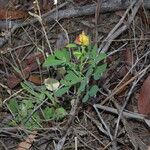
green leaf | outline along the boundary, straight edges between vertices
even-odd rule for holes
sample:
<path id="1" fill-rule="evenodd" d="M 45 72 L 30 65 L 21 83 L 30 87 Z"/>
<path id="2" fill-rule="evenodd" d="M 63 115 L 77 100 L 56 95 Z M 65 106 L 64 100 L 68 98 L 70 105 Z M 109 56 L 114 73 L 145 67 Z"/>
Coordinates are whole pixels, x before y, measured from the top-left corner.
<path id="1" fill-rule="evenodd" d="M 43 93 L 47 90 L 46 89 L 45 85 L 40 85 L 42 86 L 36 86 L 35 89 L 37 92 Z"/>
<path id="2" fill-rule="evenodd" d="M 25 104 L 25 105 L 27 109 L 31 109 L 35 107 L 34 106 L 31 100 L 22 100 L 22 103 Z"/>
<path id="3" fill-rule="evenodd" d="M 89 95 L 88 91 L 84 97 L 83 96 L 82 102 L 84 103 L 88 101 L 89 99 Z"/>
<path id="4" fill-rule="evenodd" d="M 27 117 L 28 113 L 28 112 L 27 108 L 25 104 L 21 103 L 22 104 L 18 107 L 20 108 L 19 113 L 21 117 L 22 118 L 23 118 Z"/>
<path id="5" fill-rule="evenodd" d="M 65 77 L 66 80 L 71 81 L 78 79 L 78 76 L 72 71 L 68 71 L 66 76 Z"/>
<path id="6" fill-rule="evenodd" d="M 106 59 L 107 56 L 106 53 L 102 53 L 98 54 L 98 55 L 95 59 L 95 63 L 97 63 L 105 59 Z"/>
<path id="7" fill-rule="evenodd" d="M 60 80 L 60 82 L 62 85 L 69 86 L 70 85 L 70 81 L 64 80 L 62 80 L 64 79 Z"/>
<path id="8" fill-rule="evenodd" d="M 47 90 L 41 87 L 37 87 L 31 83 L 26 81 L 25 82 L 21 82 L 21 85 L 24 90 L 32 95 L 37 99 L 38 99 L 38 102 L 40 102 L 45 99 L 45 96 L 44 91 Z M 34 91 L 37 90 L 36 92 Z"/>
<path id="9" fill-rule="evenodd" d="M 77 83 L 81 81 L 83 79 L 81 77 L 76 75 L 73 71 L 69 71 L 66 73 L 68 73 L 64 78 L 66 79 L 64 80 L 70 81 L 71 86 L 72 85 Z"/>
<path id="10" fill-rule="evenodd" d="M 96 95 L 99 90 L 98 86 L 97 85 L 93 85 L 90 89 L 89 92 L 89 96 L 92 97 Z"/>
<path id="11" fill-rule="evenodd" d="M 8 102 L 7 106 L 10 111 L 12 114 L 12 115 L 16 116 L 14 115 L 18 114 L 18 110 L 19 106 L 16 99 L 12 99 Z"/>
<path id="12" fill-rule="evenodd" d="M 105 64 L 98 66 L 95 71 L 94 74 L 94 80 L 96 80 L 100 79 L 101 75 L 102 77 L 102 72 L 103 74 L 106 69 L 107 65 L 108 64 Z"/>
<path id="13" fill-rule="evenodd" d="M 79 51 L 74 51 L 73 54 L 77 59 L 80 59 L 82 55 L 83 54 Z"/>
<path id="14" fill-rule="evenodd" d="M 72 43 L 69 44 L 65 47 L 70 48 L 77 48 L 78 46 L 76 44 Z"/>
<path id="15" fill-rule="evenodd" d="M 67 86 L 63 87 L 59 89 L 56 91 L 55 92 L 55 96 L 60 97 L 68 91 L 69 91 L 69 87 L 65 87 Z"/>
<path id="16" fill-rule="evenodd" d="M 54 52 L 55 57 L 66 62 L 69 62 L 70 60 L 70 55 L 69 50 L 68 52 L 65 48 L 64 50 L 59 50 L 55 51 L 55 54 Z"/>
<path id="17" fill-rule="evenodd" d="M 94 71 L 93 66 L 89 66 L 88 70 L 87 71 L 85 76 L 88 77 L 92 75 L 93 71 Z"/>
<path id="18" fill-rule="evenodd" d="M 85 90 L 86 86 L 88 83 L 87 84 L 88 80 L 87 78 L 84 78 L 81 82 L 79 89 L 80 92 L 83 92 Z"/>
<path id="19" fill-rule="evenodd" d="M 29 93 L 38 99 L 40 103 L 45 97 L 45 95 L 42 91 L 41 93 L 37 92 L 34 91 L 34 86 L 28 82 L 26 81 L 23 83 L 22 81 L 21 84 L 22 88 Z"/>
<path id="20" fill-rule="evenodd" d="M 44 118 L 47 119 L 52 119 L 53 118 L 55 113 L 55 110 L 52 106 L 51 108 L 47 107 L 43 110 Z"/>
<path id="21" fill-rule="evenodd" d="M 51 95 L 53 94 L 48 91 L 43 92 L 46 94 L 49 99 L 49 101 L 50 99 L 52 103 L 55 107 L 56 103 L 56 102 L 53 96 Z"/>
<path id="22" fill-rule="evenodd" d="M 63 119 L 68 113 L 67 112 L 63 107 L 60 107 L 55 110 L 55 114 L 54 118 L 57 120 Z"/>
<path id="23" fill-rule="evenodd" d="M 32 85 L 30 84 L 26 81 L 23 83 L 22 81 L 21 84 L 22 88 L 26 91 L 34 96 L 38 97 L 38 95 L 33 89 Z"/>
<path id="24" fill-rule="evenodd" d="M 98 53 L 97 48 L 97 46 L 95 44 L 92 49 L 91 54 L 92 58 L 94 58 L 95 59 Z"/>
<path id="25" fill-rule="evenodd" d="M 24 122 L 23 123 L 23 124 L 25 127 L 26 128 L 32 130 L 39 128 L 42 128 L 42 125 L 40 123 L 40 117 L 38 113 L 36 111 L 29 120 L 29 122 L 28 120 L 24 125 Z M 26 121 L 26 117 L 25 119 L 22 121 L 25 121 Z"/>
<path id="26" fill-rule="evenodd" d="M 62 60 L 56 59 L 54 55 L 49 55 L 51 56 L 48 56 L 43 64 L 43 67 L 46 67 L 55 66 L 61 65 L 65 62 Z"/>
<path id="27" fill-rule="evenodd" d="M 41 100 L 42 102 L 45 98 L 45 93 L 37 93 L 36 98 L 38 98 L 38 99 L 37 103 L 41 103 Z"/>

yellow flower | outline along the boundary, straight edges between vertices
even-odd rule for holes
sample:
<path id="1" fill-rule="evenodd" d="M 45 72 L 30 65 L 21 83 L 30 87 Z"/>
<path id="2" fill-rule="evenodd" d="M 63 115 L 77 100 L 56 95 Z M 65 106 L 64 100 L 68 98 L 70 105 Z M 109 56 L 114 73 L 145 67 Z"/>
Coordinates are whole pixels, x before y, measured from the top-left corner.
<path id="1" fill-rule="evenodd" d="M 82 31 L 82 33 L 76 38 L 75 43 L 81 45 L 88 46 L 90 41 L 89 38 L 90 37 L 86 35 L 84 31 Z"/>

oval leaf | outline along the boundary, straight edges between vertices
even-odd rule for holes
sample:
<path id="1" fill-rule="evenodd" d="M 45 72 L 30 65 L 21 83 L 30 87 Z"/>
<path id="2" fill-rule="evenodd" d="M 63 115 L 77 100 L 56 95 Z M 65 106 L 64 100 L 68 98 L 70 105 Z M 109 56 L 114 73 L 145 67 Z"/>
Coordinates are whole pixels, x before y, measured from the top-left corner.
<path id="1" fill-rule="evenodd" d="M 60 65 L 64 63 L 64 61 L 62 60 L 56 59 L 55 56 L 51 55 L 50 56 L 49 55 L 43 64 L 43 67 L 47 67 Z"/>
<path id="2" fill-rule="evenodd" d="M 54 54 L 56 58 L 57 58 L 66 62 L 69 62 L 70 58 L 69 50 L 68 52 L 65 48 L 64 50 L 59 50 L 55 51 L 55 54 Z"/>
<path id="3" fill-rule="evenodd" d="M 55 92 L 55 96 L 60 97 L 68 91 L 69 91 L 69 87 L 63 87 L 61 88 L 56 91 Z"/>
<path id="4" fill-rule="evenodd" d="M 94 74 L 94 79 L 96 80 L 100 79 L 101 75 L 102 77 L 102 72 L 103 74 L 106 69 L 107 65 L 108 64 L 104 64 L 102 65 L 97 67 Z"/>
<path id="5" fill-rule="evenodd" d="M 105 59 L 106 59 L 107 56 L 106 53 L 100 53 L 95 59 L 96 64 L 97 63 Z"/>
<path id="6" fill-rule="evenodd" d="M 88 101 L 89 99 L 89 95 L 88 91 L 84 97 L 83 96 L 82 102 L 84 103 Z"/>
<path id="7" fill-rule="evenodd" d="M 93 85 L 90 90 L 89 93 L 90 97 L 92 97 L 96 95 L 99 90 L 98 86 L 97 85 Z"/>

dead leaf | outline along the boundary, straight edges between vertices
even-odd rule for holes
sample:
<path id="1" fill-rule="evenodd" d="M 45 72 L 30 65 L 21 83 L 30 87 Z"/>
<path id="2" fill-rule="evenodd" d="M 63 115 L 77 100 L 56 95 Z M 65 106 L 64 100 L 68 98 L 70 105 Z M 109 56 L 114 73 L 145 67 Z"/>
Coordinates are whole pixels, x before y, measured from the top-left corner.
<path id="1" fill-rule="evenodd" d="M 7 77 L 7 86 L 11 89 L 12 89 L 16 86 L 23 80 L 22 76 L 26 79 L 28 78 L 31 72 L 37 69 L 38 69 L 39 65 L 35 62 L 31 64 L 29 64 L 24 70 L 23 68 L 22 75 L 19 74 L 19 73 L 12 74 Z"/>
<path id="2" fill-rule="evenodd" d="M 142 86 L 140 91 L 140 95 L 138 99 L 138 107 L 139 113 L 147 115 L 150 114 L 150 74 L 144 82 Z"/>
<path id="3" fill-rule="evenodd" d="M 124 53 L 124 58 L 128 65 L 132 65 L 132 64 L 134 61 L 133 57 L 133 53 L 130 49 L 126 49 Z"/>
<path id="4" fill-rule="evenodd" d="M 42 5 L 42 10 L 48 12 L 46 11 L 51 10 L 54 5 L 53 6 L 53 1 L 45 0 L 43 0 Z"/>
<path id="5" fill-rule="evenodd" d="M 9 19 L 22 19 L 27 17 L 28 16 L 28 12 L 27 11 L 17 10 L 9 10 L 6 8 L 1 8 L 0 6 L 0 19 L 4 20 Z"/>
<path id="6" fill-rule="evenodd" d="M 42 78 L 38 75 L 30 75 L 28 79 L 28 81 L 29 81 L 37 85 L 41 85 L 43 82 Z"/>
<path id="7" fill-rule="evenodd" d="M 44 80 L 44 83 L 47 89 L 51 91 L 53 91 L 57 90 L 60 84 L 61 83 L 57 80 L 53 78 L 48 78 Z"/>
<path id="8" fill-rule="evenodd" d="M 19 144 L 17 149 L 15 150 L 28 150 L 31 146 L 36 137 L 36 133 L 38 132 L 34 131 L 33 133 L 28 136 L 25 140 L 26 141 L 24 141 Z"/>
<path id="9" fill-rule="evenodd" d="M 14 74 L 10 75 L 7 77 L 7 86 L 11 89 L 12 89 L 19 84 L 22 80 L 19 78 Z"/>
<path id="10" fill-rule="evenodd" d="M 38 60 L 39 60 L 41 64 L 44 60 L 44 56 L 41 52 L 37 52 L 37 53 L 32 54 L 28 56 L 25 60 L 26 64 L 31 64 L 37 61 Z"/>

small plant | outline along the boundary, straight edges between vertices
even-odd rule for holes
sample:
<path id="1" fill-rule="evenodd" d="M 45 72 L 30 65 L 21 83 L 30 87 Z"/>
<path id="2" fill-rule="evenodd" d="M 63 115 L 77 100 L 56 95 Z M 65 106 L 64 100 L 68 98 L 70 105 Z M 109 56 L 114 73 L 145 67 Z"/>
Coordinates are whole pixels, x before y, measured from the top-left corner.
<path id="1" fill-rule="evenodd" d="M 95 85 L 91 85 L 90 80 L 99 80 L 102 75 L 106 69 L 107 65 L 104 61 L 105 60 L 107 55 L 104 53 L 98 53 L 96 46 L 91 46 L 90 43 L 89 37 L 83 32 L 76 38 L 75 43 L 72 44 L 68 44 L 63 50 L 59 50 L 55 51 L 53 55 L 49 55 L 43 64 L 43 67 L 47 67 L 47 68 L 51 67 L 57 69 L 57 70 L 62 68 L 67 72 L 63 75 L 61 80 L 60 81 L 61 86 L 56 90 L 54 91 L 55 97 L 59 97 L 68 92 L 70 91 L 68 90 L 74 88 L 78 96 L 79 94 L 81 100 L 82 98 L 82 102 L 87 102 L 89 98 L 95 96 L 99 90 L 99 89 L 98 85 L 94 84 Z"/>
<path id="2" fill-rule="evenodd" d="M 28 93 L 28 97 L 25 99 L 24 97 L 22 101 L 15 99 L 11 99 L 7 104 L 7 106 L 11 113 L 13 117 L 13 118 L 9 123 L 9 125 L 14 126 L 22 126 L 28 129 L 42 128 L 42 120 L 46 120 L 44 121 L 51 120 L 59 120 L 65 117 L 67 114 L 66 110 L 57 103 L 51 93 L 48 92 L 50 91 L 47 91 L 45 86 L 37 87 L 30 83 L 26 81 L 23 83 L 21 83 L 23 89 Z M 47 101 L 47 105 L 45 107 L 44 105 Z"/>
<path id="3" fill-rule="evenodd" d="M 75 43 L 69 44 L 62 50 L 56 50 L 53 54 L 48 56 L 43 64 L 43 67 L 54 70 L 59 77 L 59 78 L 51 76 L 45 80 L 43 86 L 37 87 L 30 83 L 26 81 L 21 84 L 22 88 L 29 94 L 28 98 L 21 100 L 14 99 L 10 100 L 7 106 L 12 114 L 14 119 L 10 123 L 10 125 L 18 125 L 23 126 L 29 129 L 33 129 L 37 128 L 42 127 L 42 120 L 46 121 L 47 120 L 60 120 L 64 118 L 67 114 L 66 108 L 62 107 L 59 100 L 64 94 L 68 93 L 72 93 L 84 102 L 87 102 L 90 98 L 95 96 L 99 90 L 98 84 L 92 84 L 91 81 L 95 80 L 95 81 L 99 80 L 102 75 L 106 69 L 107 65 L 104 61 L 106 58 L 106 53 L 98 53 L 96 46 L 92 46 L 91 47 L 89 37 L 83 32 L 76 38 Z"/>

